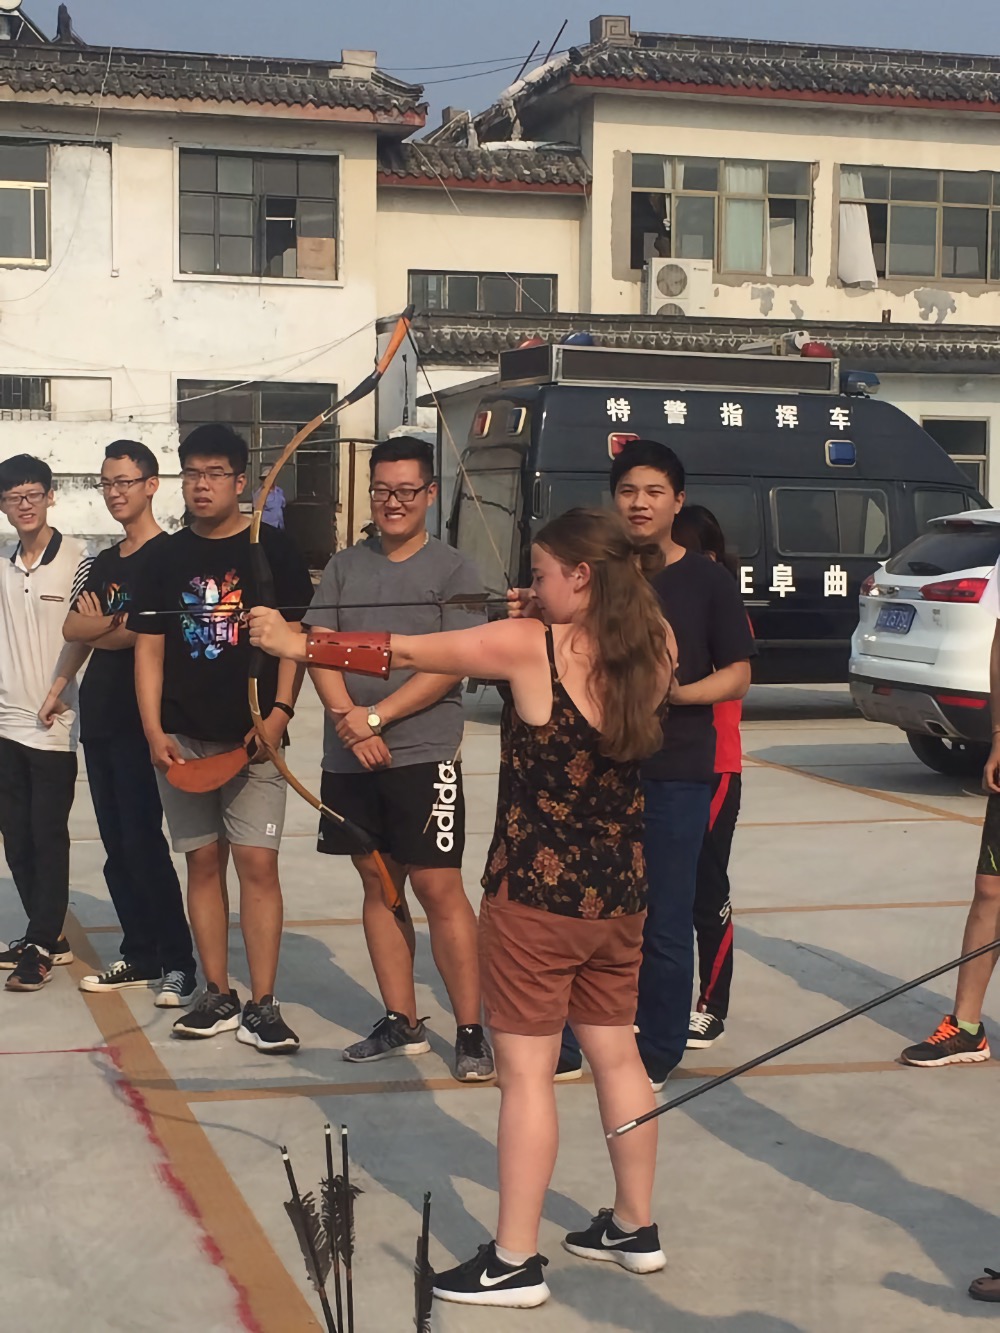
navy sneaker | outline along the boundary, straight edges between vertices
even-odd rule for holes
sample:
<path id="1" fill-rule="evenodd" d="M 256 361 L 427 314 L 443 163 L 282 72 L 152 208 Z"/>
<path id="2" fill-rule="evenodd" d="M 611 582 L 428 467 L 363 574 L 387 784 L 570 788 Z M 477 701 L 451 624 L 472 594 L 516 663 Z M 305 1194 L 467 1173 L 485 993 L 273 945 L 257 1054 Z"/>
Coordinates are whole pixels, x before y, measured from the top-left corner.
<path id="1" fill-rule="evenodd" d="M 28 944 L 23 948 L 19 960 L 5 983 L 5 990 L 17 992 L 31 992 L 41 990 L 46 983 L 51 981 L 53 963 L 51 954 L 39 946 Z"/>
<path id="2" fill-rule="evenodd" d="M 615 1263 L 633 1274 L 647 1274 L 662 1270 L 666 1265 L 666 1258 L 660 1246 L 656 1224 L 644 1227 L 632 1233 L 623 1232 L 614 1224 L 612 1208 L 600 1209 L 586 1230 L 567 1234 L 562 1245 L 571 1254 L 594 1261 Z"/>
<path id="3" fill-rule="evenodd" d="M 497 1257 L 495 1241 L 479 1247 L 475 1257 L 452 1269 L 434 1276 L 433 1295 L 440 1300 L 469 1305 L 517 1308 L 533 1308 L 544 1303 L 551 1295 L 542 1271 L 548 1260 L 537 1253 L 518 1268 L 505 1264 Z"/>
<path id="4" fill-rule="evenodd" d="M 166 973 L 154 1003 L 156 1007 L 164 1008 L 187 1007 L 194 999 L 197 992 L 196 974 L 192 971 L 186 971 L 182 969 L 172 969 Z"/>

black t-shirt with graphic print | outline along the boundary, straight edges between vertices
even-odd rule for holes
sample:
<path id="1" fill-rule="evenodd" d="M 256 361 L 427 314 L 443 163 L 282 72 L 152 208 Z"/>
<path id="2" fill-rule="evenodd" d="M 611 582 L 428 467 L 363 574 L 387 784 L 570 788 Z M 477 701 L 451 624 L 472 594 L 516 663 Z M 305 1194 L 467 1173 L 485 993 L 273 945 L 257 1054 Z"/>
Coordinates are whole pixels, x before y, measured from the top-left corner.
<path id="1" fill-rule="evenodd" d="M 126 733 L 142 735 L 142 728 L 134 684 L 134 652 L 130 650 L 103 650 L 99 646 L 94 648 L 80 686 L 80 708 L 81 740 L 85 743 Z M 82 591 L 94 593 L 98 597 L 104 616 L 128 612 L 149 557 L 157 547 L 168 540 L 167 534 L 161 532 L 127 556 L 122 555 L 120 544 L 100 552 L 92 562 Z"/>
<path id="2" fill-rule="evenodd" d="M 252 571 L 249 529 L 230 537 L 215 539 L 200 537 L 188 528 L 170 536 L 147 562 L 127 625 L 139 633 L 164 635 L 164 661 L 161 723 L 165 732 L 202 740 L 239 743 L 252 727 L 246 690 L 251 649 L 248 630 L 240 614 L 260 601 Z M 314 592 L 307 565 L 285 534 L 266 525 L 261 528 L 261 544 L 272 570 L 277 601 L 288 621 L 300 621 Z M 272 710 L 276 694 L 279 660 L 269 657 L 258 681 L 263 716 Z M 160 613 L 138 616 L 137 611 Z"/>

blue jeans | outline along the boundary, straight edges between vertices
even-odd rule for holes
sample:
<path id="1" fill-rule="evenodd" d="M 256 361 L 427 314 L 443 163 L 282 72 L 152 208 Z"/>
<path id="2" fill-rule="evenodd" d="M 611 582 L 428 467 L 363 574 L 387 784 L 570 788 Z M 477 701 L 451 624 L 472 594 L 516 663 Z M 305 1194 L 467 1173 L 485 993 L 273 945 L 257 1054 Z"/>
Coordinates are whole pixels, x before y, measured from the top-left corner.
<path id="1" fill-rule="evenodd" d="M 640 1029 L 638 1046 L 650 1072 L 663 1077 L 681 1062 L 688 1036 L 694 977 L 694 933 L 693 918 L 698 862 L 710 813 L 711 787 L 709 783 L 646 780 L 645 784 L 644 848 L 649 891 L 639 983 L 639 1001 L 636 1021 Z M 568 1025 L 563 1034 L 562 1058 L 571 1064 L 580 1062 L 580 1048 Z"/>
<path id="2" fill-rule="evenodd" d="M 649 892 L 640 974 L 637 1018 L 639 1050 L 651 1071 L 663 1077 L 681 1062 L 688 1036 L 694 976 L 694 936 L 693 919 L 698 863 L 710 812 L 711 788 L 709 783 L 645 780 L 644 846 Z"/>

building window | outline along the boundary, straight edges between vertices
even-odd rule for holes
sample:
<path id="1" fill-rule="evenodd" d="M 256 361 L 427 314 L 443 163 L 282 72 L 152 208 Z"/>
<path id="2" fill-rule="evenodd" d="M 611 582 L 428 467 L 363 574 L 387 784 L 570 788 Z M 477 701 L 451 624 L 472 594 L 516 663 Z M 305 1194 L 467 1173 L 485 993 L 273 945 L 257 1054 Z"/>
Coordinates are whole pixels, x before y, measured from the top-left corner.
<path id="1" fill-rule="evenodd" d="M 224 423 L 242 435 L 250 448 L 249 479 L 251 493 L 259 485 L 262 469 L 274 463 L 295 432 L 337 401 L 337 390 L 335 385 L 273 382 L 249 385 L 190 380 L 178 382 L 178 417 L 182 441 L 196 426 L 213 422 Z M 280 482 L 287 501 L 336 502 L 337 459 L 335 422 L 318 429 L 282 470 Z"/>
<path id="2" fill-rule="evenodd" d="M 51 382 L 47 378 L 0 375 L 0 421 L 51 420 Z"/>
<path id="3" fill-rule="evenodd" d="M 48 238 L 48 145 L 5 139 L 0 141 L 0 264 L 47 264 L 49 255 Z"/>
<path id="4" fill-rule="evenodd" d="M 987 471 L 989 422 L 983 419 L 923 418 L 921 422 L 923 427 L 952 458 L 959 468 L 983 495 L 987 494 Z"/>
<path id="5" fill-rule="evenodd" d="M 929 278 L 972 281 L 1000 281 L 1000 175 L 989 172 L 960 172 L 894 168 L 843 166 L 840 173 L 841 245 L 840 278 L 847 283 L 864 283 L 866 268 L 871 285 L 878 278 Z"/>
<path id="6" fill-rule="evenodd" d="M 453 313 L 474 313 L 531 314 L 550 313 L 557 308 L 556 294 L 557 282 L 556 276 L 500 273 L 442 272 L 421 272 L 411 271 L 409 275 L 409 301 L 422 311 L 447 311 Z"/>
<path id="7" fill-rule="evenodd" d="M 330 158 L 239 155 L 186 150 L 180 152 L 180 268 L 183 273 L 321 280 L 337 278 L 337 160 Z"/>
<path id="8" fill-rule="evenodd" d="M 636 154 L 632 158 L 631 223 L 631 265 L 638 270 L 654 257 L 710 260 L 721 273 L 779 276 L 805 276 L 808 272 L 811 178 L 809 163 L 681 158 Z"/>

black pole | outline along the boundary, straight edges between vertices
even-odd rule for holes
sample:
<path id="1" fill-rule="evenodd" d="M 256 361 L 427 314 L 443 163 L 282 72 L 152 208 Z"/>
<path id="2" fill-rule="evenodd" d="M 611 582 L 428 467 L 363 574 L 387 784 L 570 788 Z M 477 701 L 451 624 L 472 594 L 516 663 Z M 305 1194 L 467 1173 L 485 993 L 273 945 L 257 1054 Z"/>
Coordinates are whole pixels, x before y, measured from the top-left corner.
<path id="1" fill-rule="evenodd" d="M 353 1282 L 354 1214 L 354 1202 L 351 1188 L 348 1143 L 348 1131 L 346 1125 L 341 1125 L 342 1175 L 344 1196 L 346 1251 L 344 1256 L 346 1287 L 347 1333 L 355 1333 Z"/>
<path id="2" fill-rule="evenodd" d="M 1000 948 L 1000 938 L 867 1002 L 844 1014 L 821 1025 L 685 1093 L 637 1119 L 615 1129 L 605 1136 L 609 1140 L 625 1134 L 756 1068 L 873 1009 L 953 970 L 976 958 Z"/>
<path id="3" fill-rule="evenodd" d="M 338 1329 L 344 1329 L 344 1316 L 340 1264 L 340 1251 L 337 1227 L 337 1218 L 336 1197 L 337 1187 L 334 1175 L 331 1124 L 325 1125 L 325 1141 L 327 1172 L 326 1222 L 334 1271 L 334 1290 Z"/>
<path id="4" fill-rule="evenodd" d="M 281 1147 L 281 1153 L 293 1199 L 300 1221 L 302 1232 L 305 1239 L 313 1269 L 316 1286 L 327 1327 L 329 1333 L 339 1333 L 336 1325 L 326 1292 L 323 1276 L 313 1238 L 286 1147 Z"/>

